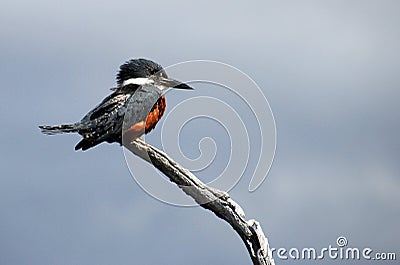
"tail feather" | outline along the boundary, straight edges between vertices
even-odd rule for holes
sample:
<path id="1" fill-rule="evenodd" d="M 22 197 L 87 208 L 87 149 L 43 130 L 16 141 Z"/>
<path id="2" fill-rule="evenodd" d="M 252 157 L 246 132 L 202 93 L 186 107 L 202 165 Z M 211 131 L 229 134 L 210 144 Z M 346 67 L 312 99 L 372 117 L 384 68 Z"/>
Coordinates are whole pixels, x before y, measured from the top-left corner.
<path id="1" fill-rule="evenodd" d="M 49 135 L 59 134 L 64 133 L 68 133 L 77 132 L 78 130 L 76 125 L 74 124 L 69 124 L 65 125 L 49 126 L 39 126 L 39 129 L 40 127 L 42 133 Z"/>
<path id="2" fill-rule="evenodd" d="M 95 141 L 94 141 L 86 139 L 82 139 L 75 147 L 75 149 L 76 151 L 80 149 L 82 149 L 82 151 L 84 151 L 100 143 L 101 142 Z"/>

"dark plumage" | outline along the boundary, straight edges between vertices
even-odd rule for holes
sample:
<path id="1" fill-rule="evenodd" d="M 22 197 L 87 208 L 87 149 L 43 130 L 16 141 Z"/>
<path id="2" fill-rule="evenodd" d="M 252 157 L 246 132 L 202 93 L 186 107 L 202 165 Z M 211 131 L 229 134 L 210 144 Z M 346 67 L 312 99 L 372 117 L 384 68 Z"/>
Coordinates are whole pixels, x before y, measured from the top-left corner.
<path id="1" fill-rule="evenodd" d="M 117 83 L 120 87 L 123 82 L 129 79 L 134 78 L 147 77 L 153 75 L 157 73 L 163 77 L 167 77 L 167 76 L 161 65 L 149 60 L 145 59 L 134 59 L 129 61 L 128 61 L 121 66 L 116 78 L 117 79 Z"/>
<path id="2" fill-rule="evenodd" d="M 97 106 L 86 115 L 79 122 L 72 124 L 53 126 L 39 126 L 43 133 L 50 135 L 76 132 L 83 136 L 83 139 L 76 145 L 75 150 L 86 150 L 102 142 L 106 142 L 110 143 L 117 142 L 121 144 L 126 140 L 132 140 L 154 129 L 157 123 L 161 118 L 165 110 L 165 99 L 162 93 L 163 89 L 170 87 L 186 89 L 192 89 L 187 85 L 168 78 L 161 66 L 149 60 L 143 59 L 134 59 L 127 62 L 120 66 L 120 69 L 117 75 L 117 82 L 118 86 L 114 88 L 114 92 L 107 97 Z M 122 139 L 126 137 L 130 139 Z"/>

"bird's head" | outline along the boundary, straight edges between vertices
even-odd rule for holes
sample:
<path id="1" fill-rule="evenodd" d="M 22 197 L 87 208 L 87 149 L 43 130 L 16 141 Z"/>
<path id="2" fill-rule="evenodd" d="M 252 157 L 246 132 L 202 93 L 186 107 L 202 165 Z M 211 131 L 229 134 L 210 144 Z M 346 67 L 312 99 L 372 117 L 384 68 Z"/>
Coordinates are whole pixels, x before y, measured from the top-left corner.
<path id="1" fill-rule="evenodd" d="M 132 84 L 137 86 L 148 84 L 152 84 L 162 90 L 169 88 L 186 89 L 194 89 L 186 84 L 176 80 L 169 78 L 166 73 L 162 66 L 150 60 L 144 59 L 133 59 L 126 62 L 120 66 L 120 69 L 117 75 L 117 83 L 119 87 L 121 87 Z"/>

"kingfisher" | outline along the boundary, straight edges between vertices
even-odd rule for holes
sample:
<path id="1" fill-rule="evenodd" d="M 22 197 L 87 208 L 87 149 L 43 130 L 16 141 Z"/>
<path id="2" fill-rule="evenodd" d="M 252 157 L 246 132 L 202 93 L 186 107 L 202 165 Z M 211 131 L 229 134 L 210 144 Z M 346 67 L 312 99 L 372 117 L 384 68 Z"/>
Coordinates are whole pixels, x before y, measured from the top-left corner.
<path id="1" fill-rule="evenodd" d="M 129 142 L 153 130 L 165 112 L 166 104 L 164 93 L 168 88 L 185 89 L 193 89 L 192 87 L 184 83 L 168 77 L 162 66 L 150 60 L 141 58 L 142 59 L 132 59 L 121 65 L 116 77 L 117 86 L 111 89 L 113 92 L 108 96 L 98 105 L 90 111 L 78 122 L 71 124 L 66 124 L 54 126 L 38 126 L 44 134 L 50 135 L 66 133 L 79 133 L 83 138 L 75 147 L 75 150 L 86 150 L 95 146 L 103 142 L 124 144 L 126 141 Z"/>

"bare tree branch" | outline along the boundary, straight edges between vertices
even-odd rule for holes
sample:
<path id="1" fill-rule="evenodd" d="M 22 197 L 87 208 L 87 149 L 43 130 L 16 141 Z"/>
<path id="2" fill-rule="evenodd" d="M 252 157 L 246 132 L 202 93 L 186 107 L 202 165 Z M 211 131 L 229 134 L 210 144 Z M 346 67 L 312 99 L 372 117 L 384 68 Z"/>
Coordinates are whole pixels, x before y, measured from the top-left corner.
<path id="1" fill-rule="evenodd" d="M 263 232 L 259 223 L 252 219 L 247 221 L 243 210 L 236 202 L 231 199 L 227 193 L 207 186 L 189 171 L 171 159 L 168 155 L 138 138 L 132 142 L 124 145 L 129 150 L 133 153 L 152 164 L 188 195 L 194 199 L 200 206 L 213 212 L 215 215 L 229 223 L 241 238 L 246 246 L 254 265 L 275 265 L 269 245 L 268 241 Z"/>

